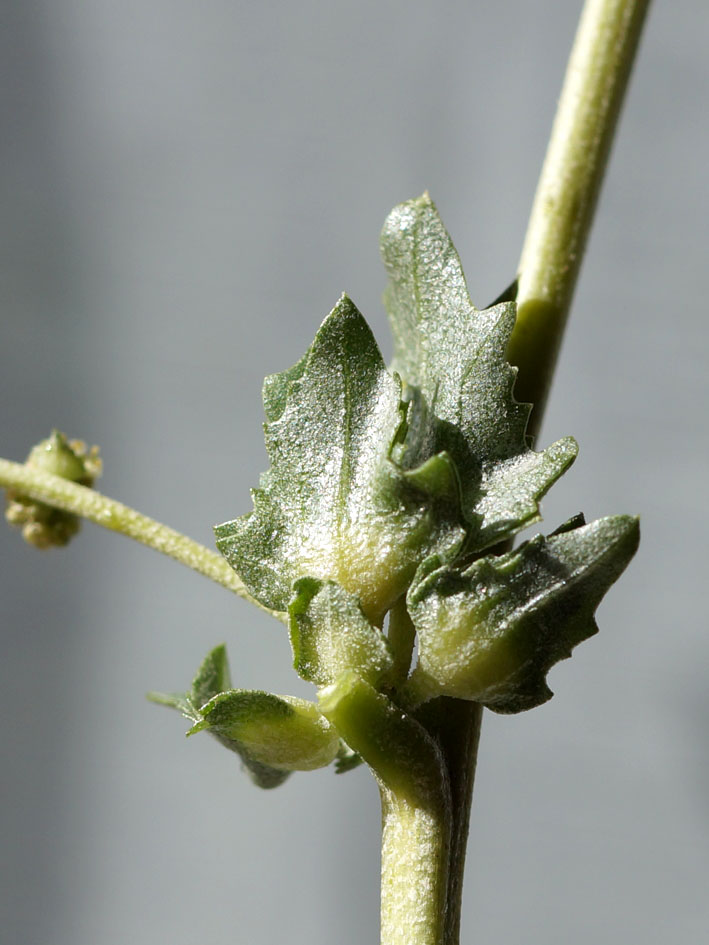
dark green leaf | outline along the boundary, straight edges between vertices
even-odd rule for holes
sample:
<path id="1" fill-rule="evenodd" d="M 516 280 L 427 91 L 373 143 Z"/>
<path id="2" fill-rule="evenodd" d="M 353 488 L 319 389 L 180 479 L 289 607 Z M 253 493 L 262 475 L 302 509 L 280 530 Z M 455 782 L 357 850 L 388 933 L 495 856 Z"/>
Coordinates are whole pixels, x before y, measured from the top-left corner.
<path id="1" fill-rule="evenodd" d="M 503 302 L 514 302 L 517 298 L 519 287 L 519 279 L 515 277 L 515 280 L 502 291 L 488 307 L 492 307 Z"/>
<path id="2" fill-rule="evenodd" d="M 538 536 L 507 555 L 480 558 L 463 572 L 444 566 L 426 575 L 409 591 L 409 609 L 419 635 L 419 662 L 409 681 L 410 692 L 419 700 L 441 695 L 477 701 L 498 712 L 518 712 L 543 703 L 552 696 L 544 678 L 554 663 L 571 655 L 572 648 L 598 631 L 593 615 L 605 593 L 623 571 L 637 548 L 639 536 L 638 520 L 629 516 L 614 516 L 576 527 L 574 519 L 548 538 Z"/>
<path id="3" fill-rule="evenodd" d="M 340 748 L 335 763 L 335 770 L 336 774 L 343 774 L 355 769 L 363 763 L 362 757 L 350 748 L 345 742 L 341 742 Z"/>
<path id="4" fill-rule="evenodd" d="M 515 303 L 506 302 L 478 311 L 470 300 L 459 258 L 430 198 L 426 195 L 396 207 L 385 223 L 380 244 L 390 279 L 385 298 L 395 340 L 394 366 L 407 384 L 420 390 L 437 421 L 432 452 L 446 451 L 454 460 L 463 484 L 463 506 L 469 525 L 468 552 L 480 551 L 539 519 L 538 501 L 575 458 L 577 449 L 574 439 L 564 438 L 540 454 L 529 449 L 525 437 L 530 405 L 516 403 L 512 393 L 516 371 L 506 361 L 505 352 L 515 319 Z"/>
<path id="5" fill-rule="evenodd" d="M 216 695 L 231 688 L 231 682 L 226 648 L 223 644 L 214 648 L 207 656 L 201 665 L 192 683 L 191 694 L 191 701 L 196 707 L 201 707 Z"/>
<path id="6" fill-rule="evenodd" d="M 586 523 L 585 515 L 582 513 L 577 513 L 557 527 L 554 531 L 550 533 L 550 537 L 562 534 L 584 526 Z"/>
<path id="7" fill-rule="evenodd" d="M 217 694 L 231 688 L 231 684 L 226 646 L 222 644 L 212 649 L 202 662 L 194 678 L 189 693 L 166 693 L 150 692 L 147 696 L 150 701 L 173 708 L 195 723 L 202 720 L 201 707 Z"/>
<path id="8" fill-rule="evenodd" d="M 406 589 L 420 561 L 428 555 L 461 544 L 458 479 L 448 457 L 425 455 L 427 466 L 421 470 L 411 469 L 403 441 L 410 426 L 416 427 L 415 406 L 402 404 L 400 381 L 388 373 L 369 328 L 352 302 L 344 296 L 322 325 L 307 356 L 285 374 L 270 378 L 265 385 L 266 445 L 272 465 L 253 494 L 254 512 L 215 529 L 219 548 L 256 598 L 273 610 L 284 611 L 290 602 L 293 582 L 304 576 L 335 582 L 357 598 L 371 622 L 379 623 L 390 606 Z M 396 445 L 397 462 L 389 456 Z"/>

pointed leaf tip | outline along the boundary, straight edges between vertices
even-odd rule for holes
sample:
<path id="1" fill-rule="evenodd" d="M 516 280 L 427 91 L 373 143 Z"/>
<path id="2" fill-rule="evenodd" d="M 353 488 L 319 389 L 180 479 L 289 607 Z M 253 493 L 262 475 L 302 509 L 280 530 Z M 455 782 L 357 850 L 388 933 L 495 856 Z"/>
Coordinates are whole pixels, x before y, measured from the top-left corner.
<path id="1" fill-rule="evenodd" d="M 236 753 L 254 783 L 263 788 L 272 788 L 281 784 L 293 770 L 310 770 L 330 764 L 340 753 L 340 738 L 314 704 L 301 699 L 258 691 L 231 689 L 226 648 L 222 644 L 210 651 L 198 670 L 189 693 L 176 694 L 148 693 L 148 699 L 178 710 L 192 723 L 187 737 L 206 730 L 225 747 Z"/>
<path id="2" fill-rule="evenodd" d="M 231 688 L 231 681 L 226 646 L 221 644 L 210 651 L 202 663 L 192 683 L 191 692 L 192 702 L 198 707 L 202 706 L 219 693 Z"/>
<path id="3" fill-rule="evenodd" d="M 421 198 L 396 206 L 385 223 L 381 239 L 382 254 L 389 276 L 385 299 L 395 341 L 394 367 L 407 384 L 419 390 L 433 417 L 432 452 L 445 452 L 452 458 L 463 484 L 463 508 L 468 527 L 467 552 L 476 553 L 510 536 L 539 518 L 539 500 L 576 457 L 576 443 L 568 437 L 540 453 L 532 452 L 525 437 L 530 407 L 517 402 L 513 393 L 516 371 L 507 362 L 505 352 L 515 322 L 516 307 L 513 301 L 502 301 L 482 311 L 475 308 L 469 296 L 460 259 L 432 201 Z"/>
<path id="4" fill-rule="evenodd" d="M 574 647 L 597 632 L 594 613 L 604 595 L 629 563 L 637 547 L 639 538 L 638 520 L 630 516 L 614 516 L 573 528 L 570 523 L 547 538 L 540 535 L 508 554 L 477 559 L 465 572 L 446 567 L 430 573 L 409 593 L 409 608 L 419 636 L 419 662 L 408 684 L 419 701 L 441 694 L 476 701 L 500 713 L 519 712 L 540 704 L 552 697 L 544 677 L 555 663 L 570 656 Z"/>
<path id="5" fill-rule="evenodd" d="M 421 558 L 460 539 L 459 513 L 449 511 L 439 522 L 439 497 L 422 502 L 421 483 L 410 483 L 391 455 L 406 425 L 400 379 L 389 374 L 370 330 L 354 303 L 345 295 L 322 324 L 307 355 L 281 379 L 269 379 L 264 392 L 267 410 L 266 441 L 271 465 L 254 494 L 254 512 L 216 528 L 217 546 L 256 598 L 275 611 L 287 610 L 294 581 L 306 577 L 335 582 L 357 599 L 368 620 L 378 624 L 394 601 L 404 593 Z"/>

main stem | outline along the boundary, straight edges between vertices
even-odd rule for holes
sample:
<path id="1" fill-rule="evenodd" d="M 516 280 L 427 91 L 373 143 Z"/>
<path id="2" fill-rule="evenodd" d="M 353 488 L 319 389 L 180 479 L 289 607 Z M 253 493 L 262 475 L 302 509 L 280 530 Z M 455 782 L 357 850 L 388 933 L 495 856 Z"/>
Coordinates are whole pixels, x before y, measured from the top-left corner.
<path id="1" fill-rule="evenodd" d="M 448 911 L 452 832 L 450 819 L 454 803 L 439 744 L 423 722 L 406 713 L 388 696 L 376 690 L 354 671 L 344 672 L 333 684 L 320 690 L 318 696 L 320 709 L 350 747 L 358 753 L 375 774 L 380 788 L 382 808 L 382 872 L 381 941 L 387 945 L 426 945 L 445 942 Z"/>
<path id="2" fill-rule="evenodd" d="M 509 361 L 520 369 L 515 392 L 518 400 L 535 404 L 531 421 L 532 433 L 538 432 L 566 322 L 607 163 L 614 134 L 650 0 L 587 0 L 580 20 L 535 198 L 519 263 L 516 324 L 508 350 Z"/>
<path id="3" fill-rule="evenodd" d="M 450 827 L 447 813 L 436 808 L 419 805 L 385 788 L 381 788 L 382 822 L 382 863 L 381 940 L 388 945 L 425 945 L 430 942 L 445 942 L 447 911 L 447 882 L 450 859 Z"/>
<path id="4" fill-rule="evenodd" d="M 517 320 L 508 351 L 509 360 L 520 369 L 515 390 L 518 399 L 535 405 L 529 424 L 532 435 L 539 430 L 556 360 L 607 162 L 610 147 L 650 0 L 587 0 L 576 36 L 522 252 L 518 276 Z M 478 704 L 440 698 L 426 708 L 419 719 L 441 749 L 452 801 L 448 863 L 439 864 L 438 883 L 446 882 L 447 894 L 443 920 L 432 918 L 427 929 L 418 928 L 402 939 L 393 932 L 386 916 L 394 911 L 403 915 L 408 904 L 433 893 L 429 881 L 417 885 L 417 877 L 426 873 L 410 863 L 412 855 L 419 865 L 429 856 L 429 847 L 423 841 L 415 854 L 417 833 L 408 825 L 409 812 L 403 807 L 400 814 L 390 798 L 383 799 L 384 829 L 382 860 L 382 945 L 458 945 L 463 871 L 482 710 Z M 404 871 L 396 884 L 389 880 L 396 869 Z"/>

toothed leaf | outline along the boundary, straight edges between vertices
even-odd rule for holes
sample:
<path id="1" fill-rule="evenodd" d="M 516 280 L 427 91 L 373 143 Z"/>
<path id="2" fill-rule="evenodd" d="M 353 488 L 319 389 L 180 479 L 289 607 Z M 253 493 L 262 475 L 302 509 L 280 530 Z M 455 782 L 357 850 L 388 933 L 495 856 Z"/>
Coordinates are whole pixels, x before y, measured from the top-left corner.
<path id="1" fill-rule="evenodd" d="M 263 382 L 262 397 L 266 419 L 272 422 L 278 420 L 285 409 L 291 384 L 302 376 L 306 366 L 307 354 L 294 365 L 285 371 L 267 376 Z"/>
<path id="2" fill-rule="evenodd" d="M 307 356 L 287 372 L 268 379 L 264 388 L 266 445 L 272 465 L 253 494 L 254 512 L 216 528 L 218 547 L 256 598 L 274 610 L 285 611 L 291 597 L 293 581 L 305 576 L 336 582 L 358 599 L 367 618 L 377 623 L 408 585 L 420 561 L 430 553 L 461 544 L 458 478 L 448 458 L 426 455 L 427 469 L 419 471 L 408 468 L 403 440 L 414 409 L 401 404 L 401 381 L 388 373 L 369 328 L 354 304 L 344 296 L 322 325 Z M 397 462 L 391 459 L 392 446 L 397 445 Z"/>
<path id="3" fill-rule="evenodd" d="M 477 701 L 498 712 L 520 712 L 547 701 L 552 694 L 544 678 L 554 663 L 571 655 L 572 648 L 597 632 L 594 612 L 606 592 L 624 570 L 638 546 L 639 532 L 637 519 L 627 516 L 612 516 L 575 528 L 576 518 L 548 537 L 538 536 L 508 554 L 477 559 L 465 572 L 444 566 L 428 574 L 409 592 L 408 607 L 419 635 L 419 662 L 409 681 L 410 691 L 420 699 L 441 695 Z"/>
<path id="4" fill-rule="evenodd" d="M 392 366 L 408 385 L 419 389 L 437 421 L 433 452 L 446 451 L 456 464 L 463 484 L 463 507 L 470 528 L 466 551 L 477 552 L 511 535 L 539 518 L 539 500 L 573 461 L 578 450 L 575 441 L 568 436 L 539 454 L 529 449 L 525 436 L 530 407 L 516 402 L 512 393 L 516 371 L 506 361 L 505 352 L 515 319 L 515 303 L 504 302 L 483 310 L 476 309 L 469 297 L 460 260 L 431 199 L 427 195 L 394 208 L 384 226 L 380 245 L 390 279 L 385 298 L 395 341 L 395 356 Z"/>

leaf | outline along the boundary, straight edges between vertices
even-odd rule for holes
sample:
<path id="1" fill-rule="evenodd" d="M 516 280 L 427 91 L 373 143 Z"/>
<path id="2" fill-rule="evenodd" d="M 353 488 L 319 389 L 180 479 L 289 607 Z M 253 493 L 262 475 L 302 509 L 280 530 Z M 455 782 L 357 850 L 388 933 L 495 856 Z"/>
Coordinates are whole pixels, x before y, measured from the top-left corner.
<path id="1" fill-rule="evenodd" d="M 231 688 L 231 684 L 226 647 L 222 644 L 210 650 L 201 664 L 193 680 L 189 691 L 184 693 L 169 693 L 149 692 L 146 697 L 154 703 L 175 709 L 192 722 L 199 722 L 202 718 L 200 710 L 203 705 L 220 692 Z"/>
<path id="2" fill-rule="evenodd" d="M 311 770 L 329 765 L 337 756 L 340 746 L 339 735 L 320 712 L 315 704 L 295 697 L 275 695 L 269 692 L 246 690 L 232 690 L 215 695 L 201 710 L 202 720 L 189 731 L 188 736 L 204 729 L 228 742 L 236 744 L 246 763 L 252 762 L 281 771 Z"/>
<path id="3" fill-rule="evenodd" d="M 222 644 L 212 649 L 201 665 L 192 683 L 191 692 L 191 700 L 196 707 L 201 707 L 216 695 L 231 688 L 231 682 L 226 647 Z"/>
<path id="4" fill-rule="evenodd" d="M 470 529 L 466 551 L 480 551 L 539 519 L 538 501 L 573 461 L 578 450 L 574 438 L 566 437 L 539 454 L 529 449 L 525 436 L 530 407 L 516 402 L 512 394 L 516 372 L 506 361 L 505 352 L 515 319 L 515 304 L 507 301 L 484 310 L 476 309 L 469 297 L 460 260 L 428 194 L 395 207 L 385 223 L 380 245 L 390 281 L 384 297 L 395 341 L 395 355 L 392 366 L 410 386 L 419 389 L 437 421 L 433 452 L 446 451 L 456 464 L 463 486 L 463 507 Z"/>
<path id="5" fill-rule="evenodd" d="M 364 763 L 362 757 L 350 748 L 345 742 L 341 741 L 340 748 L 335 763 L 335 770 L 336 774 L 343 774 L 355 769 Z"/>
<path id="6" fill-rule="evenodd" d="M 301 699 L 258 691 L 232 689 L 226 650 L 223 644 L 210 651 L 198 670 L 189 692 L 177 694 L 148 693 L 148 698 L 152 701 L 178 710 L 193 723 L 187 735 L 206 730 L 225 747 L 239 755 L 243 766 L 256 784 L 264 789 L 279 786 L 293 770 L 309 770 L 329 764 L 337 757 L 340 750 L 339 736 L 314 704 Z"/>
<path id="7" fill-rule="evenodd" d="M 294 655 L 294 667 L 302 678 L 321 686 L 330 684 L 347 669 L 355 669 L 360 676 L 376 688 L 393 668 L 393 658 L 387 640 L 379 629 L 373 626 L 364 615 L 357 599 L 333 582 L 325 582 L 305 577 L 294 584 L 295 596 L 289 608 L 291 641 Z"/>
<path id="8" fill-rule="evenodd" d="M 147 695 L 148 700 L 154 703 L 175 709 L 188 719 L 194 722 L 199 721 L 200 717 L 199 713 L 192 702 L 189 693 L 164 693 L 153 691 L 149 691 Z"/>
<path id="9" fill-rule="evenodd" d="M 286 406 L 291 384 L 302 376 L 307 362 L 307 353 L 294 365 L 285 371 L 267 376 L 264 381 L 262 395 L 264 410 L 267 420 L 272 422 L 278 420 L 282 414 Z"/>
<path id="10" fill-rule="evenodd" d="M 420 561 L 431 553 L 460 545 L 463 534 L 460 524 L 458 477 L 448 457 L 426 455 L 427 466 L 420 470 L 408 468 L 405 442 L 410 424 L 416 425 L 413 406 L 401 404 L 401 381 L 388 373 L 369 328 L 354 304 L 344 296 L 322 325 L 306 357 L 287 372 L 267 379 L 264 389 L 266 443 L 271 465 L 253 494 L 254 512 L 216 528 L 217 545 L 253 595 L 272 610 L 285 611 L 290 601 L 293 582 L 305 576 L 335 582 L 357 598 L 368 619 L 378 624 L 390 606 L 406 589 Z M 396 445 L 397 463 L 389 456 Z"/>
<path id="11" fill-rule="evenodd" d="M 552 695 L 544 678 L 554 663 L 571 655 L 572 648 L 598 631 L 593 615 L 601 599 L 629 563 L 639 543 L 638 519 L 628 516 L 612 516 L 583 526 L 577 517 L 546 538 L 540 535 L 508 554 L 477 559 L 465 572 L 444 566 L 424 576 L 409 592 L 408 606 L 419 636 L 419 662 L 409 681 L 409 691 L 417 702 L 440 695 L 477 701 L 498 712 L 519 712 L 547 701 Z"/>

